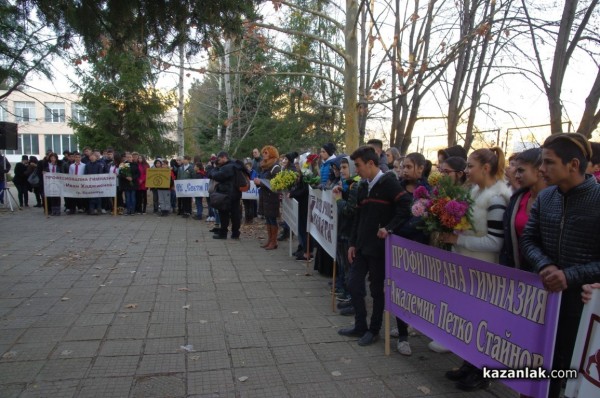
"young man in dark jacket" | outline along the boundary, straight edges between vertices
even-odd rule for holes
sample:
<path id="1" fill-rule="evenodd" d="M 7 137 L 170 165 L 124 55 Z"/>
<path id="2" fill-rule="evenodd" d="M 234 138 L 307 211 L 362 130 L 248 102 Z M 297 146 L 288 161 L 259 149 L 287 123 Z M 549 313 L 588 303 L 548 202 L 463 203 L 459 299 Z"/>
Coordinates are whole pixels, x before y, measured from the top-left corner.
<path id="1" fill-rule="evenodd" d="M 370 345 L 378 340 L 382 322 L 384 307 L 385 251 L 385 238 L 409 220 L 411 216 L 411 199 L 393 173 L 383 173 L 379 168 L 379 157 L 372 147 L 363 146 L 350 155 L 355 164 L 358 175 L 363 178 L 358 188 L 357 205 L 351 237 L 349 241 L 348 260 L 351 264 L 347 283 L 355 313 L 355 324 L 351 327 L 341 329 L 337 332 L 342 335 L 360 338 L 358 344 L 362 346 Z M 373 311 L 369 325 L 367 325 L 367 313 L 365 303 L 366 290 L 364 280 L 369 273 L 370 290 L 373 301 Z"/>
<path id="2" fill-rule="evenodd" d="M 227 239 L 229 221 L 231 220 L 232 230 L 231 239 L 239 239 L 240 235 L 241 213 L 240 203 L 242 194 L 236 184 L 236 172 L 246 173 L 246 169 L 240 161 L 230 160 L 227 152 L 222 151 L 217 154 L 217 166 L 209 172 L 208 177 L 218 182 L 216 188 L 216 192 L 227 195 L 229 199 L 229 204 L 228 208 L 219 209 L 220 223 L 220 230 L 213 235 L 213 239 Z"/>
<path id="3" fill-rule="evenodd" d="M 582 285 L 600 281 L 600 205 L 600 186 L 593 176 L 584 174 L 591 155 L 591 148 L 586 138 L 578 133 L 554 134 L 547 138 L 543 145 L 541 173 L 550 187 L 540 192 L 531 210 L 528 222 L 522 235 L 521 250 L 523 255 L 535 272 L 539 273 L 545 288 L 552 292 L 562 292 L 561 304 L 554 353 L 553 369 L 569 369 L 583 306 L 581 298 Z M 562 379 L 551 379 L 549 397 L 560 397 Z"/>
<path id="4" fill-rule="evenodd" d="M 103 174 L 105 171 L 105 167 L 103 163 L 98 160 L 98 155 L 92 152 L 89 156 L 89 161 L 85 168 L 85 174 L 88 175 Z M 90 198 L 88 202 L 88 215 L 98 215 L 100 211 L 101 205 L 101 198 L 97 197 L 98 198 Z"/>

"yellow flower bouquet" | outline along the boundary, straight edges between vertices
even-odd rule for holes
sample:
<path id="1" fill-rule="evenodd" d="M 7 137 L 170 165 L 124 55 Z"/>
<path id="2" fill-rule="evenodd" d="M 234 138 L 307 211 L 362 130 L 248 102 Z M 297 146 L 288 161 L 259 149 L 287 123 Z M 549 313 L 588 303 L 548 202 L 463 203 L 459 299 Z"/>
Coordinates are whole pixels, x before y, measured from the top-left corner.
<path id="1" fill-rule="evenodd" d="M 279 172 L 276 176 L 271 179 L 270 184 L 272 192 L 286 191 L 291 189 L 296 183 L 298 175 L 296 172 L 289 170 L 284 170 Z"/>

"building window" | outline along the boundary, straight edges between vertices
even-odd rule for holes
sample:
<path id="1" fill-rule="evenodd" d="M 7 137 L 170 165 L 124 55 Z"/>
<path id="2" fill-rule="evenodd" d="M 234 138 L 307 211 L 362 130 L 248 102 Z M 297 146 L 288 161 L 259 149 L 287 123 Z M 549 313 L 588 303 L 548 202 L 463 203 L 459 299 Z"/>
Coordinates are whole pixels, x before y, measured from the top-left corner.
<path id="1" fill-rule="evenodd" d="M 6 153 L 13 155 L 39 155 L 39 134 L 19 134 L 18 139 L 19 149 L 15 150 L 7 150 Z"/>
<path id="2" fill-rule="evenodd" d="M 48 102 L 44 104 L 45 108 L 45 122 L 54 123 L 65 123 L 65 103 L 54 103 Z"/>
<path id="3" fill-rule="evenodd" d="M 8 121 L 8 113 L 7 102 L 0 102 L 0 122 L 4 122 Z"/>
<path id="4" fill-rule="evenodd" d="M 73 121 L 79 123 L 86 123 L 87 119 L 85 114 L 85 110 L 81 105 L 74 103 L 73 103 L 71 108 L 72 116 Z"/>
<path id="5" fill-rule="evenodd" d="M 15 112 L 16 122 L 31 122 L 35 121 L 36 117 L 35 112 L 35 102 L 21 102 L 15 101 Z"/>
<path id="6" fill-rule="evenodd" d="M 78 147 L 76 138 L 74 135 L 66 134 L 45 134 L 45 142 L 46 152 L 51 148 L 54 153 L 61 154 L 67 150 L 71 152 L 73 151 L 77 151 Z"/>

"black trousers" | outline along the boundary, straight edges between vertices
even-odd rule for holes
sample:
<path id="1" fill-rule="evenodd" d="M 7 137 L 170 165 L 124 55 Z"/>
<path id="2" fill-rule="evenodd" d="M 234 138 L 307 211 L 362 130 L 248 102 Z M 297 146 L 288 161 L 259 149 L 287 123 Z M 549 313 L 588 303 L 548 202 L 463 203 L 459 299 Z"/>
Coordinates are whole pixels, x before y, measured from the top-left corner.
<path id="1" fill-rule="evenodd" d="M 355 329 L 361 331 L 371 331 L 374 335 L 378 334 L 382 325 L 384 306 L 385 256 L 368 256 L 363 254 L 358 250 L 349 271 L 347 282 L 352 304 L 355 310 Z M 368 273 L 369 276 L 370 286 L 370 291 L 373 302 L 373 311 L 371 318 L 370 325 L 367 327 L 367 313 L 365 301 L 366 293 L 365 279 Z"/>
<path id="2" fill-rule="evenodd" d="M 232 231 L 231 236 L 233 238 L 237 238 L 240 236 L 241 214 L 241 209 L 240 200 L 238 199 L 232 201 L 231 207 L 229 211 L 225 211 L 219 210 L 220 221 L 221 223 L 220 236 L 227 236 L 229 224 L 231 222 Z"/>
<path id="3" fill-rule="evenodd" d="M 185 214 L 191 214 L 192 212 L 192 198 L 185 197 L 179 199 L 180 201 L 180 209 L 178 206 L 178 213 Z"/>

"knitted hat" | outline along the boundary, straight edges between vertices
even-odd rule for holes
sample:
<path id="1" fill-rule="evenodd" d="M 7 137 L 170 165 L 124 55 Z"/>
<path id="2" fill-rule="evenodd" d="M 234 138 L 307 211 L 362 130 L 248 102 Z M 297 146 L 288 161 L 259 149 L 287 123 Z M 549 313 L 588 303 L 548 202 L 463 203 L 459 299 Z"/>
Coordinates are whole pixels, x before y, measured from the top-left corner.
<path id="1" fill-rule="evenodd" d="M 285 156 L 288 160 L 290 164 L 293 164 L 295 159 L 299 156 L 297 152 L 290 152 L 285 155 Z"/>

